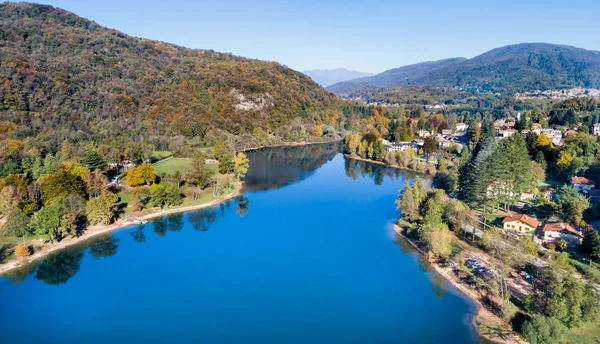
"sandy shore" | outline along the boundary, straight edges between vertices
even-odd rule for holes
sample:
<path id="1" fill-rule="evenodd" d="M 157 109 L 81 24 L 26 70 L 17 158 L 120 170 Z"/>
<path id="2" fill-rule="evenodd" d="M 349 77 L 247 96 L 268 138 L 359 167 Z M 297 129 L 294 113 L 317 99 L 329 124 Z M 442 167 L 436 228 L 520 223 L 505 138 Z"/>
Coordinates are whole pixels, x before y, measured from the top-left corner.
<path id="1" fill-rule="evenodd" d="M 51 253 L 87 240 L 97 235 L 112 231 L 135 224 L 132 222 L 121 219 L 110 225 L 96 226 L 91 226 L 87 228 L 81 236 L 77 237 L 63 239 L 60 243 L 46 244 L 34 254 L 25 258 L 15 258 L 4 264 L 0 264 L 0 275 L 10 270 L 35 261 L 46 256 Z M 157 211 L 135 217 L 138 219 L 146 220 L 170 214 L 183 212 L 205 208 L 213 206 L 240 195 L 241 193 L 242 184 L 240 183 L 235 190 L 228 194 L 220 197 L 208 203 Z"/>
<path id="2" fill-rule="evenodd" d="M 459 281 L 457 277 L 452 273 L 452 269 L 449 267 L 443 267 L 433 262 L 430 262 L 430 266 L 438 273 L 444 277 L 451 284 L 458 290 L 464 294 L 477 305 L 477 313 L 472 317 L 473 325 L 479 336 L 480 336 L 490 343 L 526 343 L 518 336 L 514 336 L 509 340 L 501 340 L 497 338 L 490 338 L 480 331 L 479 324 L 484 323 L 494 323 L 503 324 L 504 321 L 484 307 L 483 306 L 479 299 L 479 294 Z M 403 235 L 401 226 L 394 224 L 394 229 L 397 234 L 401 236 L 414 248 L 421 254 L 428 258 L 428 254 L 424 251 L 410 239 Z"/>

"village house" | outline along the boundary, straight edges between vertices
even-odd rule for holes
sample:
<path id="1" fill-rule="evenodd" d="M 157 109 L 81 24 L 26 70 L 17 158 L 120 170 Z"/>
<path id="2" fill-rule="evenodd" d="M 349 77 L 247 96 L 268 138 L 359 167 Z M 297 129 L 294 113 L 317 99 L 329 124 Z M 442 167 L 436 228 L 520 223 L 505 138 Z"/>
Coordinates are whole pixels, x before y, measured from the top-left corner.
<path id="1" fill-rule="evenodd" d="M 452 130 L 450 129 L 443 129 L 441 132 L 441 134 L 445 136 L 449 136 L 452 135 Z"/>
<path id="2" fill-rule="evenodd" d="M 426 138 L 432 135 L 431 134 L 429 131 L 421 129 L 421 130 L 418 131 L 417 134 L 419 137 Z"/>
<path id="3" fill-rule="evenodd" d="M 467 130 L 468 126 L 464 123 L 456 123 L 455 128 L 456 128 L 456 132 L 463 132 Z"/>
<path id="4" fill-rule="evenodd" d="M 417 143 L 411 142 L 402 142 L 398 143 L 395 143 L 384 145 L 385 150 L 389 152 L 394 152 L 412 150 L 416 152 L 418 151 L 420 147 Z"/>
<path id="5" fill-rule="evenodd" d="M 493 125 L 496 130 L 499 130 L 504 128 L 505 120 L 501 119 L 495 120 Z"/>
<path id="6" fill-rule="evenodd" d="M 595 189 L 596 186 L 595 182 L 585 177 L 572 177 L 569 184 L 579 192 L 584 193 L 588 193 L 590 190 Z"/>
<path id="7" fill-rule="evenodd" d="M 593 135 L 598 136 L 600 136 L 600 123 L 597 123 L 593 124 Z"/>
<path id="8" fill-rule="evenodd" d="M 539 225 L 540 223 L 538 220 L 528 215 L 522 214 L 515 214 L 515 215 L 507 217 L 502 221 L 504 230 L 512 230 L 521 233 L 533 233 Z"/>
<path id="9" fill-rule="evenodd" d="M 580 245 L 582 242 L 584 236 L 581 230 L 576 228 L 572 225 L 568 223 L 561 222 L 559 223 L 549 223 L 543 226 L 542 230 L 543 234 L 543 241 L 555 243 L 561 240 L 565 240 L 572 245 Z"/>
<path id="10" fill-rule="evenodd" d="M 505 138 L 509 137 L 515 133 L 517 131 L 513 129 L 505 129 L 507 130 L 503 130 L 499 131 L 499 135 L 503 138 Z"/>
<path id="11" fill-rule="evenodd" d="M 451 147 L 452 141 L 445 139 L 440 139 L 437 144 L 443 148 L 449 148 Z"/>

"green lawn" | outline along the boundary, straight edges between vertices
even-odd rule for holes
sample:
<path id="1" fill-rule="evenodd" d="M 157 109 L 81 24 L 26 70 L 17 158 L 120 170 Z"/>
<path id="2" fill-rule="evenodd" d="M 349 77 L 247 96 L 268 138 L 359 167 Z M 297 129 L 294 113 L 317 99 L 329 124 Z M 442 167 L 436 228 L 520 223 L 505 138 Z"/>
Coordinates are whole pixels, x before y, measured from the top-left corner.
<path id="1" fill-rule="evenodd" d="M 152 154 L 151 159 L 155 160 L 153 161 L 158 161 L 166 158 L 173 155 L 172 152 L 168 151 L 153 151 Z"/>
<path id="2" fill-rule="evenodd" d="M 165 175 L 173 175 L 177 171 L 181 172 L 184 176 L 191 163 L 190 159 L 177 158 L 173 158 L 156 164 L 154 166 L 156 170 L 156 174 L 160 176 L 164 174 Z"/>
<path id="3" fill-rule="evenodd" d="M 593 324 L 588 324 L 581 328 L 575 329 L 570 330 L 569 339 L 574 343 L 596 343 L 600 342 L 600 327 L 596 326 Z"/>

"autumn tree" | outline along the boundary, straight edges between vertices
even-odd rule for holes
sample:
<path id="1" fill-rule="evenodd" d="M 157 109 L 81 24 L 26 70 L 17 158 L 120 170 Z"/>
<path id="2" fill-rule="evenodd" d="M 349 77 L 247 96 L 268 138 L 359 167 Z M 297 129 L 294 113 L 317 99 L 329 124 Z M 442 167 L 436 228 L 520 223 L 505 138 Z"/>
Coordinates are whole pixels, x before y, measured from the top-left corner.
<path id="1" fill-rule="evenodd" d="M 137 168 L 141 176 L 144 180 L 144 184 L 149 185 L 154 184 L 156 181 L 156 174 L 155 167 L 145 162 L 140 165 Z"/>
<path id="2" fill-rule="evenodd" d="M 108 191 L 108 180 L 104 174 L 98 168 L 92 172 L 90 172 L 84 175 L 83 178 L 86 184 L 86 188 L 88 193 L 91 197 L 98 197 Z"/>
<path id="3" fill-rule="evenodd" d="M 109 192 L 89 200 L 86 205 L 86 214 L 88 221 L 91 225 L 95 225 L 99 224 L 106 225 L 112 223 L 115 216 L 116 206 L 118 199 L 117 195 Z"/>
<path id="4" fill-rule="evenodd" d="M 242 152 L 239 152 L 235 155 L 234 160 L 234 172 L 235 176 L 239 179 L 244 179 L 249 167 L 249 160 L 246 155 Z"/>
<path id="5" fill-rule="evenodd" d="M 29 249 L 26 245 L 22 244 L 19 244 L 15 250 L 15 255 L 18 257 L 27 257 L 31 254 Z"/>
<path id="6" fill-rule="evenodd" d="M 142 175 L 141 171 L 139 171 L 134 165 L 127 170 L 126 179 L 126 184 L 132 187 L 140 186 L 145 184 L 145 180 Z"/>
<path id="7" fill-rule="evenodd" d="M 67 196 L 71 194 L 77 194 L 83 197 L 87 197 L 86 192 L 85 184 L 82 178 L 74 175 L 68 172 L 64 169 L 59 169 L 59 171 L 43 177 L 40 180 L 44 196 L 44 201 L 47 203 L 54 199 Z"/>
<path id="8" fill-rule="evenodd" d="M 204 189 L 210 185 L 211 178 L 214 173 L 211 169 L 206 166 L 205 158 L 199 157 L 195 157 L 192 161 L 190 166 L 186 174 L 186 181 L 191 184 L 197 186 L 200 191 Z"/>

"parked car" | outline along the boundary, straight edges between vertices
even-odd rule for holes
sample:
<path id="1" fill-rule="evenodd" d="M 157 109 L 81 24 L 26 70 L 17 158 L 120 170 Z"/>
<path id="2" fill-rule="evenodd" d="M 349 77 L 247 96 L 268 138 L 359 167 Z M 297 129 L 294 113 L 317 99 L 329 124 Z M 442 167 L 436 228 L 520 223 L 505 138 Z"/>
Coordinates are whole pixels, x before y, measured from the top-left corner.
<path id="1" fill-rule="evenodd" d="M 479 264 L 474 264 L 472 267 L 473 270 L 477 270 L 476 269 L 484 267 L 483 265 Z"/>
<path id="2" fill-rule="evenodd" d="M 485 267 L 481 266 L 482 267 L 475 268 L 474 271 L 481 274 L 482 273 L 487 271 L 487 269 Z"/>
<path id="3" fill-rule="evenodd" d="M 469 267 L 471 267 L 476 264 L 477 264 L 477 260 L 473 259 L 469 259 L 466 261 L 466 265 Z"/>

